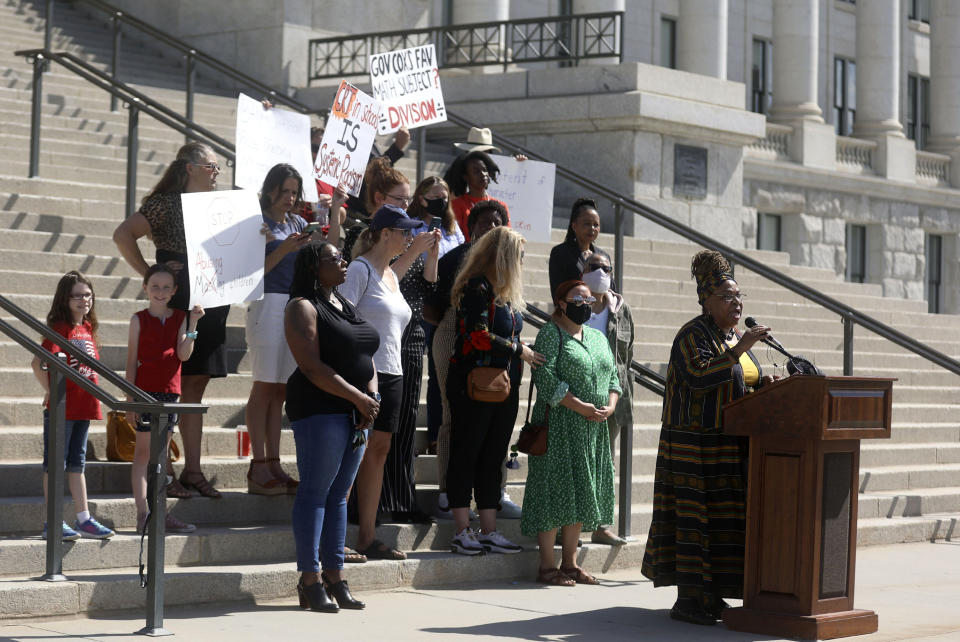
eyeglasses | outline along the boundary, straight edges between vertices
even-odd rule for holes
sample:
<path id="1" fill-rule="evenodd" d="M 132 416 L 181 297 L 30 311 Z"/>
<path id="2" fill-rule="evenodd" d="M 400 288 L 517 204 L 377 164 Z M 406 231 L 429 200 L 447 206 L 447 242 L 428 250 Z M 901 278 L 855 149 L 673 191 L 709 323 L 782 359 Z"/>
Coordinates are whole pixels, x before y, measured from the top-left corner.
<path id="1" fill-rule="evenodd" d="M 608 265 L 598 264 L 589 264 L 585 267 L 587 267 L 587 272 L 595 271 L 595 270 L 599 269 L 608 274 L 612 273 L 612 267 Z"/>
<path id="2" fill-rule="evenodd" d="M 411 197 L 407 196 L 398 196 L 390 194 L 386 194 L 385 197 L 388 198 L 393 199 L 398 202 L 404 204 L 404 206 L 409 205 L 411 201 Z"/>
<path id="3" fill-rule="evenodd" d="M 213 172 L 219 173 L 221 170 L 221 166 L 217 163 L 191 163 L 192 165 L 205 168 Z"/>
<path id="4" fill-rule="evenodd" d="M 569 303 L 573 303 L 577 305 L 587 304 L 591 304 L 596 302 L 596 298 L 591 296 L 585 297 L 581 295 L 576 295 L 571 299 L 565 300 Z"/>
<path id="5" fill-rule="evenodd" d="M 70 299 L 75 301 L 86 300 L 92 300 L 93 296 L 93 292 L 87 292 L 82 294 L 71 294 L 69 297 Z"/>
<path id="6" fill-rule="evenodd" d="M 346 259 L 340 254 L 336 254 L 329 256 L 319 258 L 320 262 L 328 263 L 333 264 L 338 264 L 346 262 Z"/>
<path id="7" fill-rule="evenodd" d="M 413 232 L 411 229 L 399 228 L 390 228 L 391 230 L 396 231 L 402 233 L 405 238 L 413 238 Z"/>
<path id="8" fill-rule="evenodd" d="M 729 304 L 733 303 L 735 301 L 741 301 L 746 298 L 746 294 L 742 292 L 737 294 L 718 295 L 712 295 L 721 299 L 724 303 Z"/>

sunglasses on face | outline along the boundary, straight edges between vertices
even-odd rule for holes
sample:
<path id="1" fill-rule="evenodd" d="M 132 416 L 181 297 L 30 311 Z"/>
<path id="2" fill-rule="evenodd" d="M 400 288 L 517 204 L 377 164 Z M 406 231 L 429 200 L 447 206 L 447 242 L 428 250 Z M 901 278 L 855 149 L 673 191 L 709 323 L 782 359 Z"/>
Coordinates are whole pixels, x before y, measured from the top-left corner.
<path id="1" fill-rule="evenodd" d="M 337 264 L 342 263 L 346 261 L 340 253 L 320 258 L 320 262 L 324 263 Z"/>
<path id="2" fill-rule="evenodd" d="M 608 265 L 600 264 L 587 264 L 587 272 L 594 271 L 598 269 L 603 271 L 605 273 L 610 274 L 612 271 L 612 267 Z"/>
<path id="3" fill-rule="evenodd" d="M 389 228 L 395 231 L 400 232 L 404 237 L 409 239 L 413 237 L 413 233 L 411 229 L 395 228 Z"/>
<path id="4" fill-rule="evenodd" d="M 575 295 L 570 299 L 566 299 L 567 303 L 572 303 L 576 305 L 591 304 L 596 302 L 595 297 L 589 296 L 585 297 L 581 295 Z"/>
<path id="5" fill-rule="evenodd" d="M 202 167 L 213 172 L 219 173 L 221 170 L 221 166 L 217 163 L 192 163 L 193 165 L 198 167 Z"/>

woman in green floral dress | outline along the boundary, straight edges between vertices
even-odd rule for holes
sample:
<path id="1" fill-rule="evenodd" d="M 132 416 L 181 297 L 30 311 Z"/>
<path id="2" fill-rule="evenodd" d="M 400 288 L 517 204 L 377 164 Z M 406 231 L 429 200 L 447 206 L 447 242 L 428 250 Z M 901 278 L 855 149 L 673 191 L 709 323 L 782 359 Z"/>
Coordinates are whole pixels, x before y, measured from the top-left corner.
<path id="1" fill-rule="evenodd" d="M 548 450 L 543 456 L 530 456 L 521 523 L 523 535 L 539 537 L 540 563 L 537 582 L 572 587 L 575 583 L 596 584 L 596 579 L 578 567 L 575 556 L 581 529 L 594 530 L 598 525 L 613 522 L 614 496 L 614 470 L 610 454 L 607 419 L 613 412 L 621 391 L 609 344 L 602 333 L 584 325 L 591 313 L 590 305 L 594 300 L 583 281 L 566 281 L 558 286 L 554 296 L 555 309 L 553 319 L 538 332 L 534 350 L 545 356 L 545 364 L 533 371 L 533 381 L 537 388 L 537 400 L 533 409 L 533 422 L 540 423 L 548 412 Z M 562 554 L 560 569 L 556 568 L 553 549 L 557 528 L 561 528 Z"/>

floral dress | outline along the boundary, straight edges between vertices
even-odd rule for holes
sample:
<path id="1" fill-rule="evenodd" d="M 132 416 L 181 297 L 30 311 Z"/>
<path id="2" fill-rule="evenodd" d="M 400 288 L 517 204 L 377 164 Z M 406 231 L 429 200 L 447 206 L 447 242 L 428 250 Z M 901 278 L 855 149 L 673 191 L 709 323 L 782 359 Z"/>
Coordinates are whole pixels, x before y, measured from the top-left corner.
<path id="1" fill-rule="evenodd" d="M 584 530 L 593 531 L 601 524 L 614 523 L 614 469 L 610 454 L 609 435 L 606 422 L 593 422 L 558 404 L 568 391 L 584 402 L 607 406 L 610 391 L 621 392 L 614 362 L 607 339 L 597 330 L 584 326 L 582 340 L 576 339 L 551 322 L 539 330 L 534 349 L 545 356 L 545 363 L 533 371 L 533 381 L 537 389 L 537 399 L 532 412 L 532 421 L 541 422 L 549 405 L 548 449 L 545 455 L 528 457 L 529 469 L 524 496 L 521 529 L 524 535 L 530 536 L 569 524 L 581 523 Z"/>

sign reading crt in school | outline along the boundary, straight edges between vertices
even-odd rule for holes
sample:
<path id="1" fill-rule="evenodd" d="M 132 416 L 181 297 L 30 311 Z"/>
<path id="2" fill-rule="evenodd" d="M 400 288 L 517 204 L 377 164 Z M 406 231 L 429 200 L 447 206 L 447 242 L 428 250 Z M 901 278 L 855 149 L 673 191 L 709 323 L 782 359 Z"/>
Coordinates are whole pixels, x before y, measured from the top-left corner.
<path id="1" fill-rule="evenodd" d="M 364 173 L 377 130 L 381 109 L 381 103 L 344 80 L 340 82 L 317 156 L 314 171 L 314 177 L 334 188 L 341 184 L 352 197 L 359 195 Z"/>
<path id="2" fill-rule="evenodd" d="M 189 307 L 199 304 L 206 308 L 260 299 L 263 295 L 264 287 L 263 277 L 265 237 L 261 232 L 263 220 L 256 192 L 248 190 L 197 192 L 185 193 L 181 195 L 190 289 Z"/>
<path id="3" fill-rule="evenodd" d="M 408 49 L 372 54 L 369 59 L 369 66 L 373 96 L 384 105 L 379 124 L 379 134 L 396 132 L 402 125 L 411 129 L 447 120 L 440 81 L 434 44 L 429 44 Z"/>
<path id="4" fill-rule="evenodd" d="M 307 180 L 311 176 L 313 163 L 310 147 L 310 117 L 280 108 L 265 109 L 261 102 L 241 93 L 238 97 L 236 131 L 236 158 L 235 183 L 240 188 L 258 191 L 261 187 L 268 171 L 276 164 L 285 163 L 292 165 L 305 179 L 302 186 L 305 201 L 316 202 L 318 198 L 315 181 Z"/>
<path id="5" fill-rule="evenodd" d="M 486 189 L 492 197 L 502 201 L 508 206 L 511 227 L 525 237 L 528 241 L 550 243 L 551 234 L 556 166 L 552 163 L 530 160 L 518 161 L 512 157 L 496 155 L 490 155 L 500 170 L 496 183 L 491 182 Z"/>

